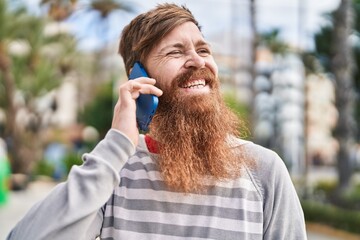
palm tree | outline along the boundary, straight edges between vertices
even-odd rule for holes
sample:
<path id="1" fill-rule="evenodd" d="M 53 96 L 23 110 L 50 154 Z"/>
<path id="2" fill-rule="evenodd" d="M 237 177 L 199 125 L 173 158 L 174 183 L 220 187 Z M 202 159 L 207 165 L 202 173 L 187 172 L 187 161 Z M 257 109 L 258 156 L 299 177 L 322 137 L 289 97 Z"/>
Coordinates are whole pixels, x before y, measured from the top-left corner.
<path id="1" fill-rule="evenodd" d="M 339 142 L 340 147 L 337 158 L 338 160 L 339 187 L 340 194 L 348 188 L 352 174 L 351 156 L 351 152 L 355 142 L 356 130 L 356 124 L 354 120 L 354 105 L 355 101 L 352 74 L 353 66 L 353 60 L 351 51 L 351 47 L 349 44 L 349 37 L 352 30 L 353 17 L 352 10 L 352 0 L 341 0 L 340 4 L 334 15 L 334 29 L 331 44 L 332 48 L 331 65 L 331 70 L 334 75 L 336 84 L 336 106 L 339 112 L 339 119 L 334 133 Z"/>
<path id="2" fill-rule="evenodd" d="M 104 65 L 104 61 L 109 54 L 109 40 L 108 36 L 110 32 L 110 18 L 116 16 L 120 16 L 125 13 L 134 11 L 134 7 L 120 0 L 92 0 L 88 3 L 83 5 L 78 6 L 78 12 L 74 14 L 77 17 L 92 16 L 92 24 L 87 33 L 88 34 L 95 33 L 96 37 L 101 43 L 101 47 L 94 51 L 94 57 L 93 66 L 89 69 L 90 77 L 87 81 L 85 88 L 89 88 L 86 86 L 92 86 L 88 91 L 90 92 L 89 96 L 95 96 L 96 92 L 100 85 L 109 80 L 116 78 L 112 72 L 107 69 Z M 85 103 L 91 99 L 87 99 L 89 100 L 84 100 Z M 111 48 L 111 54 L 113 51 Z"/>
<path id="3" fill-rule="evenodd" d="M 86 15 L 92 15 L 93 26 L 89 30 L 95 30 L 98 37 L 100 39 L 105 43 L 109 40 L 106 39 L 110 29 L 110 17 L 113 15 L 122 13 L 127 12 L 133 12 L 134 10 L 133 6 L 120 0 L 91 0 L 89 3 L 85 3 L 79 6 L 75 16 L 80 17 Z"/>
<path id="4" fill-rule="evenodd" d="M 5 133 L 5 137 L 8 141 L 11 140 L 11 144 L 9 150 L 9 152 L 13 165 L 17 165 L 20 161 L 20 154 L 18 150 L 21 146 L 21 143 L 19 133 L 15 125 L 16 113 L 17 111 L 14 100 L 15 98 L 15 80 L 12 71 L 12 62 L 7 50 L 8 48 L 8 41 L 14 33 L 14 24 L 17 17 L 22 14 L 22 11 L 18 11 L 12 15 L 7 12 L 6 0 L 0 0 L 0 73 L 1 71 L 0 79 L 4 89 L 5 99 L 4 97 L 5 103 L 2 105 L 5 105 L 6 118 Z M 19 146 L 19 148 L 13 147 L 11 146 Z"/>
<path id="5" fill-rule="evenodd" d="M 77 1 L 78 0 L 41 0 L 40 5 L 40 6 L 47 5 L 49 6 L 48 15 L 53 19 L 58 22 L 60 22 L 68 18 L 74 11 Z"/>
<path id="6" fill-rule="evenodd" d="M 33 166 L 34 160 L 39 160 L 42 144 L 41 139 L 38 135 L 42 121 L 42 117 L 38 112 L 35 106 L 36 100 L 43 95 L 58 86 L 64 74 L 68 71 L 69 65 L 66 56 L 76 46 L 71 36 L 44 36 L 45 19 L 28 14 L 23 7 L 14 11 L 7 11 L 5 3 L 5 0 L 0 0 L 0 60 L 1 82 L 4 86 L 5 90 L 6 100 L 4 104 L 7 115 L 6 132 L 6 138 L 11 139 L 10 150 L 10 154 L 12 169 L 14 173 L 29 173 Z M 16 120 L 18 109 L 14 102 L 15 96 L 15 91 L 21 91 L 25 101 L 23 108 L 28 112 L 28 116 L 31 116 L 30 120 L 23 123 L 25 128 L 16 125 Z M 10 55 L 8 52 L 9 44 L 20 40 L 24 42 L 30 47 L 26 53 L 19 55 Z M 54 45 L 58 44 L 63 51 L 57 57 L 50 57 L 44 53 L 45 48 L 50 44 Z"/>

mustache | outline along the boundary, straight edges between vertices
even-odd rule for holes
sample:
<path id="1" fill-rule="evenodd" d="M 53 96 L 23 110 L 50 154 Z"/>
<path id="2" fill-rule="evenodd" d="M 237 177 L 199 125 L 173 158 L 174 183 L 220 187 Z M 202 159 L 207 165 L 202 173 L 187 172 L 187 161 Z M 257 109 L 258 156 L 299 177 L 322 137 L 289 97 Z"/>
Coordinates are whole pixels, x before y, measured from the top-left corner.
<path id="1" fill-rule="evenodd" d="M 176 76 L 175 79 L 172 84 L 177 86 L 178 87 L 184 86 L 188 81 L 195 79 L 201 79 L 199 78 L 205 79 L 206 83 L 211 87 L 215 84 L 216 80 L 216 78 L 214 74 L 207 68 L 204 68 L 200 69 L 190 69 Z"/>

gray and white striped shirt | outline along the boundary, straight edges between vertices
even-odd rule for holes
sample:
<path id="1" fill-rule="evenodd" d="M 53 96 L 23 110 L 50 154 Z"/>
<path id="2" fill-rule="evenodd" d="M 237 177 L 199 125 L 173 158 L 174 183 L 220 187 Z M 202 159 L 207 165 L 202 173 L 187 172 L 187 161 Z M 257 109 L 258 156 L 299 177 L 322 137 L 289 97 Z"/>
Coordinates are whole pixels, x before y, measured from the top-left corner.
<path id="1" fill-rule="evenodd" d="M 240 177 L 234 180 L 219 182 L 214 186 L 210 186 L 205 192 L 188 194 L 170 191 L 165 185 L 155 163 L 156 155 L 149 153 L 142 138 L 135 155 L 131 157 L 120 172 L 121 180 L 105 207 L 101 239 L 152 239 L 156 240 L 205 239 L 263 239 L 264 227 L 264 207 L 263 188 L 249 169 L 245 168 Z M 268 155 L 274 159 L 279 159 L 276 154 L 246 141 L 238 140 L 239 144 L 244 145 L 247 150 L 252 149 L 267 152 L 264 156 Z M 298 239 L 303 239 L 300 234 Z M 295 194 L 292 190 L 291 194 Z"/>
<path id="2" fill-rule="evenodd" d="M 43 200 L 34 206 L 12 230 L 7 239 L 70 240 L 110 239 L 119 240 L 147 240 L 214 239 L 229 240 L 233 239 L 298 240 L 306 239 L 304 216 L 294 187 L 283 161 L 273 152 L 250 142 L 237 141 L 256 161 L 256 167 L 251 169 L 244 167 L 241 178 L 225 182 L 219 182 L 201 194 L 185 194 L 169 191 L 164 184 L 155 164 L 156 157 L 148 152 L 143 136 L 141 136 L 139 145 L 136 149 L 128 138 L 116 130 L 110 130 L 106 136 L 94 149 L 91 153 L 84 155 L 84 165 L 72 167 L 67 181 L 60 184 Z"/>

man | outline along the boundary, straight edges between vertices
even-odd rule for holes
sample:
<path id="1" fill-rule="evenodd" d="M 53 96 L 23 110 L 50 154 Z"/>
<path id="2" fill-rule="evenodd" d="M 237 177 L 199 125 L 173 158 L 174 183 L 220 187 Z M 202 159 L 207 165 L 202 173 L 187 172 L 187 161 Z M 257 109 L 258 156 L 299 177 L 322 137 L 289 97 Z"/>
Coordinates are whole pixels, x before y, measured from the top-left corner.
<path id="1" fill-rule="evenodd" d="M 284 164 L 276 154 L 252 143 L 238 139 L 238 120 L 224 105 L 219 92 L 218 70 L 211 53 L 211 48 L 201 34 L 199 25 L 187 8 L 171 4 L 163 4 L 148 12 L 137 16 L 123 31 L 120 46 L 120 51 L 128 74 L 136 60 L 141 62 L 151 78 L 142 77 L 125 83 L 119 89 L 119 99 L 115 107 L 112 128 L 91 153 L 84 155 L 84 164 L 71 170 L 68 181 L 56 187 L 46 199 L 34 206 L 21 222 L 11 232 L 8 239 L 175 239 L 306 239 L 303 214 L 299 201 Z M 159 106 L 146 136 L 139 135 L 136 123 L 136 100 L 140 94 L 153 94 L 159 97 Z"/>

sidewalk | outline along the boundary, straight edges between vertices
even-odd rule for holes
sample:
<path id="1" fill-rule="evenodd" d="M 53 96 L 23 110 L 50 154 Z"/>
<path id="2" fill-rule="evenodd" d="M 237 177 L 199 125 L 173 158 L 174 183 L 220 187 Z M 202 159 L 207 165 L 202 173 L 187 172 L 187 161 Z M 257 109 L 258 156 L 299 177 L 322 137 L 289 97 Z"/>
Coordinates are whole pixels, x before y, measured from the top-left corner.
<path id="1" fill-rule="evenodd" d="M 39 181 L 30 183 L 27 189 L 23 191 L 15 191 L 10 193 L 9 199 L 8 203 L 4 206 L 0 206 L 0 239 L 4 239 L 12 228 L 22 217 L 34 204 L 46 196 L 49 191 L 54 187 L 56 183 L 49 181 Z"/>
<path id="2" fill-rule="evenodd" d="M 45 197 L 50 190 L 57 184 L 49 181 L 38 181 L 30 184 L 25 191 L 11 192 L 8 204 L 0 208 L 0 239 L 5 239 L 10 230 L 35 203 Z M 312 225 L 308 227 L 308 240 L 351 240 L 347 237 L 344 237 L 345 235 L 338 236 L 330 231 L 329 235 L 323 232 L 329 232 L 321 230 L 321 228 Z M 320 229 L 321 231 L 316 230 Z"/>

